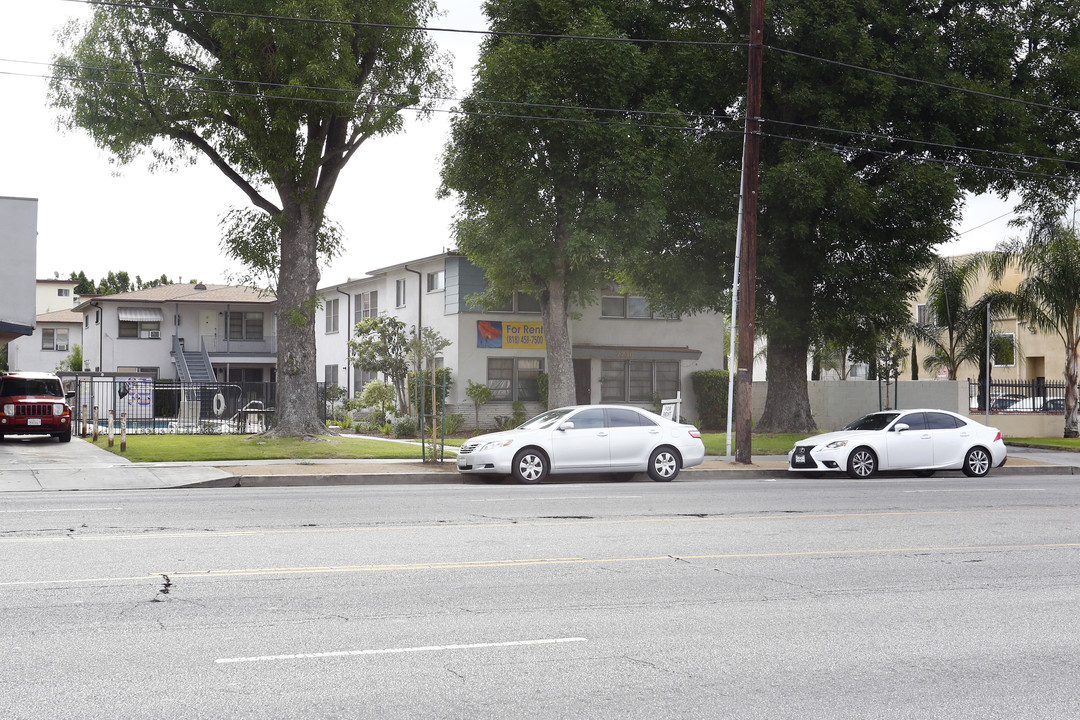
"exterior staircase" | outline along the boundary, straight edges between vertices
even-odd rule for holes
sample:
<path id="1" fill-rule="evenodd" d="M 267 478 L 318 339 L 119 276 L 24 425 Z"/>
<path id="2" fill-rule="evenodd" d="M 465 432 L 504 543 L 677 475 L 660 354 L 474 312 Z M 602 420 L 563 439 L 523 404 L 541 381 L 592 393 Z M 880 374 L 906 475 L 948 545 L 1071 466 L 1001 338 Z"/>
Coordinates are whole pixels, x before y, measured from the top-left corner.
<path id="1" fill-rule="evenodd" d="M 216 379 L 208 353 L 201 344 L 198 351 L 187 350 L 180 340 L 174 336 L 173 343 L 179 379 L 181 383 L 214 383 Z"/>

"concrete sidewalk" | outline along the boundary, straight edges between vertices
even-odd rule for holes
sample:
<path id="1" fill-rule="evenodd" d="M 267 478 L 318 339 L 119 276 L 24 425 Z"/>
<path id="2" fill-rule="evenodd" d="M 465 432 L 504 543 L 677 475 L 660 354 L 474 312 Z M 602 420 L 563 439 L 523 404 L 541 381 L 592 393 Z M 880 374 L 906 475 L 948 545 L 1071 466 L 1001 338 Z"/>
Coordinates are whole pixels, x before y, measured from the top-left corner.
<path id="1" fill-rule="evenodd" d="M 424 463 L 412 460 L 269 460 L 209 462 L 134 463 L 74 437 L 59 453 L 55 443 L 20 447 L 17 452 L 4 452 L 8 447 L 0 448 L 0 492 L 26 492 L 193 488 L 408 484 L 457 484 L 477 481 L 464 479 L 457 472 L 452 458 L 444 463 Z M 700 466 L 684 470 L 676 481 L 697 481 L 785 477 L 787 464 L 784 456 L 755 456 L 750 466 L 729 463 L 723 457 L 710 457 Z M 1080 474 L 1080 453 L 1009 447 L 1010 457 L 1007 466 L 992 471 L 992 475 Z M 583 476 L 555 476 L 552 480 L 577 481 Z M 647 475 L 640 474 L 634 480 L 648 481 Z"/>

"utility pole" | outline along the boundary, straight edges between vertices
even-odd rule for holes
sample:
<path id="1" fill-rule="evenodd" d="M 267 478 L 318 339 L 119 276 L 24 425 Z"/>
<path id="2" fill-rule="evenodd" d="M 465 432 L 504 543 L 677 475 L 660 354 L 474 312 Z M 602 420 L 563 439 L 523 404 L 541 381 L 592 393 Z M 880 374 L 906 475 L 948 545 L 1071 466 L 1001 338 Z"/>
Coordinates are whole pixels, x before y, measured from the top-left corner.
<path id="1" fill-rule="evenodd" d="M 737 392 L 736 435 L 736 462 L 750 465 L 752 458 L 752 391 L 756 302 L 757 228 L 757 199 L 760 151 L 759 121 L 762 96 L 762 55 L 764 12 L 764 0 L 751 0 L 749 50 L 743 166 L 741 255 L 739 265 Z"/>

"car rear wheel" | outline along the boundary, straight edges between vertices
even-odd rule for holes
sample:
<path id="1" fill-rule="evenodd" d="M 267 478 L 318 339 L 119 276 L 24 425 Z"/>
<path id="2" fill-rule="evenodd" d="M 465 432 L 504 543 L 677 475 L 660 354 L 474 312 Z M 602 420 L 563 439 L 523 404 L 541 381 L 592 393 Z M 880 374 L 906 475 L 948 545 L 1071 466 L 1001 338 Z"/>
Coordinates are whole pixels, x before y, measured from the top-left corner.
<path id="1" fill-rule="evenodd" d="M 660 447 L 653 451 L 648 463 L 648 474 L 656 482 L 667 482 L 673 480 L 680 472 L 680 460 L 675 451 L 669 447 Z"/>
<path id="2" fill-rule="evenodd" d="M 515 456 L 512 467 L 512 475 L 519 483 L 528 484 L 535 484 L 540 482 L 547 476 L 549 469 L 547 457 L 540 451 L 534 448 L 525 448 Z"/>
<path id="3" fill-rule="evenodd" d="M 992 464 L 992 459 L 989 453 L 985 448 L 979 447 L 975 447 L 970 449 L 966 455 L 962 469 L 965 475 L 972 477 L 984 477 L 989 471 Z"/>
<path id="4" fill-rule="evenodd" d="M 878 462 L 875 454 L 869 447 L 859 447 L 854 450 L 849 457 L 847 470 L 850 477 L 858 479 L 864 479 L 872 477 L 876 472 L 878 468 Z"/>

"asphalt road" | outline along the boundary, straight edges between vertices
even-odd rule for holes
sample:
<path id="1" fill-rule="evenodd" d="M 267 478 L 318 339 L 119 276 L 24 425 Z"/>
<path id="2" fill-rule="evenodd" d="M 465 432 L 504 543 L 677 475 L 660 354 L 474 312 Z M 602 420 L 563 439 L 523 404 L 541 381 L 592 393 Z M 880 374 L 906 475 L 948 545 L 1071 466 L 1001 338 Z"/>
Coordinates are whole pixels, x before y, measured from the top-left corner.
<path id="1" fill-rule="evenodd" d="M 307 488 L 5 494 L 0 500 L 0 718 L 1040 718 L 1080 718 L 1080 481 L 1071 476 L 991 477 L 981 478 L 792 479 L 697 482 Z"/>

